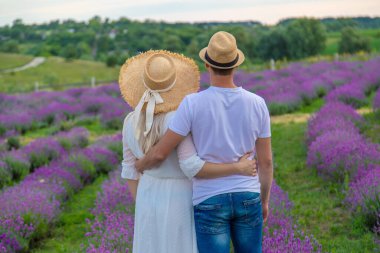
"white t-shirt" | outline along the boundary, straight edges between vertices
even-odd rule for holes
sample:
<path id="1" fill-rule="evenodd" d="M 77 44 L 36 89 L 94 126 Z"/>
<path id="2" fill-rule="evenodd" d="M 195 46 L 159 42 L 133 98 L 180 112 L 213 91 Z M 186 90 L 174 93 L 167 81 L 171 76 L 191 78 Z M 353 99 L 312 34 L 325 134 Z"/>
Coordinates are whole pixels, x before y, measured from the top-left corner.
<path id="1" fill-rule="evenodd" d="M 173 119 L 169 125 L 169 128 L 176 133 L 186 137 L 191 132 L 198 155 L 202 160 L 215 163 L 230 163 L 238 161 L 240 157 L 246 153 L 254 150 L 255 144 L 257 138 L 266 138 L 271 136 L 270 129 L 270 117 L 267 107 L 263 98 L 240 87 L 234 88 L 222 88 L 211 86 L 207 90 L 186 96 L 180 105 Z M 193 178 L 193 204 L 195 205 L 215 195 L 232 192 L 260 192 L 260 184 L 257 176 L 253 177 L 238 175 L 229 176 L 213 179 L 201 179 Z"/>

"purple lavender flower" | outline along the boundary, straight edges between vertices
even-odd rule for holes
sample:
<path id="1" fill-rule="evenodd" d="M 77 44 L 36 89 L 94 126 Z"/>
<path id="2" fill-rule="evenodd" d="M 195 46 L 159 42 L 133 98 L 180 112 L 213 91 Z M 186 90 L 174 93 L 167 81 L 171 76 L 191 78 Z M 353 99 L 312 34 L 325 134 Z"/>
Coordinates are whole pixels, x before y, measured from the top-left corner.
<path id="1" fill-rule="evenodd" d="M 295 227 L 290 229 L 282 228 L 276 229 L 272 231 L 274 232 L 269 232 L 269 227 L 265 227 L 264 230 L 262 246 L 262 253 L 276 253 L 289 252 L 310 253 L 315 252 L 322 253 L 322 247 L 314 238 L 305 235 Z"/>
<path id="2" fill-rule="evenodd" d="M 0 121 L 2 126 L 9 130 L 14 129 L 22 133 L 24 133 L 27 129 L 31 127 L 33 120 L 32 115 L 28 112 L 22 112 L 18 114 L 6 114 L 0 115 Z"/>
<path id="3" fill-rule="evenodd" d="M 1 211 L 0 216 L 11 216 L 11 217 L 28 215 L 34 224 L 38 224 L 41 220 L 46 220 L 47 222 L 51 222 L 58 212 L 61 203 L 53 197 L 53 193 L 65 191 L 62 186 L 56 185 L 57 186 L 50 185 L 47 188 L 44 182 L 32 181 L 27 181 L 16 186 L 5 189 L 0 195 L 0 209 Z"/>
<path id="4" fill-rule="evenodd" d="M 33 173 L 26 177 L 23 182 L 32 181 L 37 181 L 44 184 L 59 185 L 63 186 L 65 188 L 65 192 L 61 192 L 54 193 L 58 196 L 66 197 L 68 192 L 75 191 L 79 190 L 82 186 L 80 180 L 74 175 L 70 172 L 60 167 L 60 163 L 56 162 L 48 166 L 40 168 Z"/>
<path id="5" fill-rule="evenodd" d="M 379 200 L 380 192 L 380 165 L 371 164 L 366 167 L 360 167 L 358 171 L 358 175 L 353 179 L 349 186 L 349 189 L 346 200 L 349 205 L 354 212 L 358 210 L 365 215 L 372 216 L 375 220 L 377 217 L 377 215 L 380 210 L 380 198 Z"/>
<path id="6" fill-rule="evenodd" d="M 29 173 L 31 165 L 27 156 L 25 153 L 23 153 L 21 149 L 17 150 L 13 150 L 2 155 L 1 160 L 5 163 L 7 168 L 12 176 L 12 180 L 18 180 L 22 178 Z"/>
<path id="7" fill-rule="evenodd" d="M 364 91 L 360 86 L 360 85 L 356 83 L 351 83 L 353 84 L 348 84 L 337 88 L 329 93 L 326 98 L 327 101 L 338 101 L 351 105 L 356 108 L 358 108 L 365 105 L 366 103 Z"/>
<path id="8" fill-rule="evenodd" d="M 353 134 L 359 134 L 359 129 L 355 126 L 361 124 L 365 121 L 363 119 L 351 106 L 343 104 L 339 102 L 330 102 L 325 105 L 321 110 L 311 117 L 308 123 L 308 128 L 306 136 L 308 145 L 315 141 L 317 137 L 323 134 L 328 131 L 332 131 L 342 129 L 346 132 L 349 132 Z"/>
<path id="9" fill-rule="evenodd" d="M 89 134 L 88 130 L 82 127 L 75 127 L 70 130 L 71 131 L 65 132 L 61 132 L 55 135 L 54 137 L 59 141 L 61 146 L 62 146 L 67 150 L 69 150 L 73 148 L 83 148 L 88 145 L 88 140 Z"/>
<path id="10" fill-rule="evenodd" d="M 126 105 L 126 104 L 121 105 L 123 106 L 111 106 L 106 109 L 102 107 L 101 117 L 101 121 L 103 125 L 110 129 L 120 129 L 122 128 L 123 120 L 129 111 L 132 111 Z"/>
<path id="11" fill-rule="evenodd" d="M 100 171 L 111 168 L 117 168 L 117 155 L 101 147 L 101 144 L 97 144 L 98 146 L 86 148 L 72 156 L 65 154 L 58 159 L 53 161 L 47 166 L 39 168 L 25 178 L 20 184 L 7 188 L 0 193 L 0 232 L 2 228 L 1 222 L 7 219 L 16 222 L 19 218 L 28 220 L 32 224 L 29 232 L 32 234 L 36 232 L 36 228 L 48 225 L 52 223 L 60 212 L 60 207 L 63 201 L 70 197 L 72 192 L 76 191 L 82 187 L 82 182 L 88 183 L 95 173 L 89 174 L 89 178 L 82 177 L 82 175 L 87 176 L 83 171 L 87 172 L 87 168 Z M 0 234 L 0 249 L 7 251 L 11 249 L 21 250 L 25 250 L 32 236 L 19 232 L 16 237 L 8 233 L 4 235 Z M 128 219 L 133 222 L 133 219 L 121 212 L 119 217 L 116 213 L 105 216 L 106 220 L 119 222 L 123 219 L 125 223 Z M 119 232 L 125 233 L 121 230 L 113 234 L 111 232 L 108 238 L 115 239 Z M 106 221 L 104 229 L 110 229 L 111 228 Z M 107 191 L 107 197 L 112 194 L 112 190 Z M 118 189 L 122 189 L 123 185 L 121 182 Z M 130 229 L 125 229 L 131 236 Z M 98 169 L 96 166 L 105 166 Z M 108 137 L 108 139 L 112 139 L 116 137 Z M 114 203 L 110 200 L 109 204 Z M 103 218 L 100 222 L 104 222 Z"/>
<path id="12" fill-rule="evenodd" d="M 19 216 L 13 217 L 2 216 L 0 219 L 0 251 L 5 253 L 10 252 L 16 252 L 22 250 L 22 246 L 20 245 L 25 242 L 19 242 L 19 238 L 29 239 L 34 228 L 33 225 L 26 224 L 23 219 Z"/>
<path id="13" fill-rule="evenodd" d="M 99 172 L 107 172 L 117 168 L 118 162 L 119 161 L 117 155 L 108 149 L 107 148 L 97 147 L 93 146 L 95 147 L 90 147 L 83 150 L 83 155 L 89 159 L 94 165 Z"/>
<path id="14" fill-rule="evenodd" d="M 58 141 L 50 137 L 44 138 L 38 139 L 32 142 L 19 151 L 23 152 L 28 158 L 31 164 L 31 169 L 32 171 L 37 168 L 50 162 L 51 160 L 56 159 L 60 156 L 67 154 L 65 150 Z"/>
<path id="15" fill-rule="evenodd" d="M 334 130 L 321 135 L 310 145 L 307 160 L 308 167 L 309 166 L 317 169 L 320 175 L 343 182 L 346 175 L 350 178 L 355 177 L 359 166 L 366 166 L 370 163 L 380 162 L 380 155 L 379 148 L 377 145 L 366 142 L 362 136 L 356 133 L 348 132 L 341 130 Z"/>
<path id="16" fill-rule="evenodd" d="M 270 215 L 268 219 L 267 224 L 271 229 L 280 228 L 282 227 L 286 229 L 291 229 L 293 225 L 293 221 L 290 215 L 290 212 L 293 206 L 289 199 L 287 194 L 277 185 L 275 181 L 273 181 L 270 197 L 270 202 L 269 206 L 270 210 Z"/>
<path id="17" fill-rule="evenodd" d="M 297 226 L 294 222 L 290 214 L 293 205 L 290 201 L 287 195 L 274 181 L 272 185 L 269 208 L 270 208 L 270 214 L 266 226 L 264 227 L 263 242 L 263 252 L 267 253 L 278 252 L 322 252 L 322 247 L 313 236 L 305 235 Z"/>
<path id="18" fill-rule="evenodd" d="M 133 200 L 128 190 L 128 186 L 120 177 L 120 173 L 118 169 L 110 174 L 110 179 L 104 182 L 102 186 L 102 192 L 98 193 L 97 199 L 96 200 L 95 207 L 92 211 L 94 215 L 100 215 L 105 213 L 112 212 L 119 210 L 124 211 L 133 204 Z"/>
<path id="19" fill-rule="evenodd" d="M 377 228 L 375 223 L 380 209 L 380 200 L 378 196 L 380 195 L 380 168 L 378 164 L 380 163 L 380 146 L 369 142 L 361 135 L 355 124 L 362 124 L 363 120 L 350 106 L 331 102 L 326 105 L 309 121 L 307 137 L 308 150 L 307 163 L 309 167 L 316 168 L 319 174 L 326 178 L 343 183 L 347 178 L 350 182 L 346 201 L 353 212 L 361 213 L 367 219 L 366 223 L 373 227 L 376 234 Z M 365 88 L 369 85 L 361 85 Z"/>
<path id="20" fill-rule="evenodd" d="M 91 226 L 90 231 L 85 235 L 88 237 L 89 245 L 86 252 L 129 252 L 131 249 L 133 237 L 134 218 L 131 211 L 133 202 L 128 190 L 127 186 L 120 177 L 120 171 L 114 171 L 108 180 L 104 182 L 101 193 L 99 193 L 96 201 L 95 208 L 91 211 L 95 216 L 95 220 L 91 221 L 87 221 Z"/>
<path id="21" fill-rule="evenodd" d="M 64 120 L 72 118 L 80 113 L 81 113 L 81 108 L 79 105 L 55 102 L 51 102 L 47 107 L 42 107 L 40 108 L 35 112 L 36 116 L 36 120 L 40 121 L 44 121 L 50 124 L 57 121 Z"/>
<path id="22" fill-rule="evenodd" d="M 376 88 L 380 80 L 380 73 L 375 69 L 380 68 L 380 62 L 378 58 L 367 62 L 320 62 L 309 65 L 296 63 L 288 66 L 287 68 L 275 71 L 264 71 L 253 73 L 248 73 L 241 71 L 237 72 L 235 76 L 235 82 L 239 85 L 246 89 L 256 93 L 264 98 L 267 102 L 272 114 L 280 114 L 296 110 L 303 104 L 307 104 L 311 100 L 322 96 L 332 90 L 332 92 L 328 99 L 330 101 L 342 101 L 358 107 L 366 103 L 364 94 Z M 209 81 L 208 73 L 201 74 L 201 83 L 203 88 L 207 88 Z"/>
<path id="23" fill-rule="evenodd" d="M 307 132 L 307 144 L 309 145 L 313 142 L 320 136 L 326 133 L 326 132 L 344 129 L 344 132 L 349 133 L 350 133 L 355 136 L 356 135 L 360 135 L 359 130 L 355 125 L 355 124 L 350 121 L 340 117 L 333 118 L 329 118 L 327 117 L 318 121 L 313 118 L 309 121 L 309 126 Z"/>
<path id="24" fill-rule="evenodd" d="M 90 96 L 86 93 L 83 93 L 81 97 L 81 106 L 83 107 L 84 113 L 86 113 L 90 115 L 92 115 L 100 113 L 103 107 L 106 107 L 110 105 L 115 102 L 114 98 L 107 95 L 104 95 Z"/>

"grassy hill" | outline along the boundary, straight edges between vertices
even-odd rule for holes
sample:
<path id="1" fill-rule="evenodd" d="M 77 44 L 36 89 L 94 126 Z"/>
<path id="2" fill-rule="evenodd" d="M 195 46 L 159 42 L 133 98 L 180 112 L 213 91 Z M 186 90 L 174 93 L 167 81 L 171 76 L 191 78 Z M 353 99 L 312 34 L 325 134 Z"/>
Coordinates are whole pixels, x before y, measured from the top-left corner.
<path id="1" fill-rule="evenodd" d="M 14 54 L 6 53 L 0 53 L 0 71 L 6 69 L 8 69 L 18 67 L 24 65 L 33 59 L 33 56 L 25 55 Z"/>
<path id="2" fill-rule="evenodd" d="M 51 89 L 58 90 L 77 85 L 90 85 L 91 78 L 95 77 L 97 83 L 102 82 L 110 82 L 118 79 L 119 67 L 109 68 L 104 63 L 80 60 L 67 61 L 62 58 L 56 57 L 48 57 L 46 61 L 37 67 L 18 72 L 10 73 L 0 73 L 0 92 L 10 92 L 8 93 L 33 91 L 36 82 L 38 82 L 40 86 L 49 86 Z M 25 64 L 33 58 L 29 56 L 2 53 L 0 56 L 0 69 L 16 67 Z"/>

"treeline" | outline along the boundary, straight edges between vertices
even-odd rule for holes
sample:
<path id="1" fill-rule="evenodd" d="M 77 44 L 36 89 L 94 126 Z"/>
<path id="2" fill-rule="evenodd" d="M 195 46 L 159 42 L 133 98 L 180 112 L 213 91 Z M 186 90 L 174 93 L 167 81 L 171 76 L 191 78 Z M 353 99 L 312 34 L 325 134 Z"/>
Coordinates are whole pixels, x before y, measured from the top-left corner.
<path id="1" fill-rule="evenodd" d="M 247 62 L 258 62 L 270 59 L 297 59 L 321 53 L 325 47 L 328 30 L 342 30 L 342 38 L 350 38 L 341 40 L 340 52 L 355 52 L 361 50 L 370 51 L 368 39 L 361 38 L 355 27 L 368 23 L 368 27 L 374 27 L 380 19 L 361 18 L 357 19 L 331 19 L 321 20 L 304 18 L 283 20 L 277 26 L 264 26 L 258 22 L 212 23 L 167 23 L 148 20 L 141 22 L 123 18 L 116 20 L 105 19 L 95 16 L 85 23 L 72 20 L 57 21 L 41 24 L 25 24 L 19 19 L 14 21 L 12 25 L 0 27 L 0 51 L 27 54 L 38 56 L 61 56 L 67 59 L 81 59 L 94 60 L 106 62 L 109 67 L 120 64 L 127 58 L 140 52 L 152 49 L 166 49 L 175 52 L 179 52 L 196 59 L 200 49 L 206 46 L 211 35 L 220 29 L 233 33 L 238 41 L 240 47 L 245 53 L 247 57 Z M 337 25 L 334 29 L 332 24 Z"/>
<path id="2" fill-rule="evenodd" d="M 343 30 L 344 28 L 348 27 L 352 27 L 358 29 L 379 29 L 380 27 L 380 18 L 362 17 L 357 17 L 355 18 L 326 18 L 320 19 L 321 23 L 325 26 L 327 31 L 330 32 L 339 32 Z M 290 18 L 288 19 L 280 20 L 279 25 L 282 25 L 287 24 L 295 20 L 294 18 Z"/>

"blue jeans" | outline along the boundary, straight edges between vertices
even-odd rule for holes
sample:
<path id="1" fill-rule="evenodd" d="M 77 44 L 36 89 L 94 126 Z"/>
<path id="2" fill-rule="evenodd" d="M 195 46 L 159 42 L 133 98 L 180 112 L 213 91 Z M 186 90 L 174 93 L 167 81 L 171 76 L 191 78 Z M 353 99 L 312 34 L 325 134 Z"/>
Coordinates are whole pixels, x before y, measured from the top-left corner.
<path id="1" fill-rule="evenodd" d="M 247 192 L 239 192 L 235 193 L 227 193 L 214 196 L 202 202 L 194 207 L 195 224 L 197 239 L 199 253 L 230 253 L 230 239 L 232 239 L 235 253 L 257 253 L 261 252 L 262 238 L 262 230 L 263 224 L 261 200 L 259 193 Z"/>

